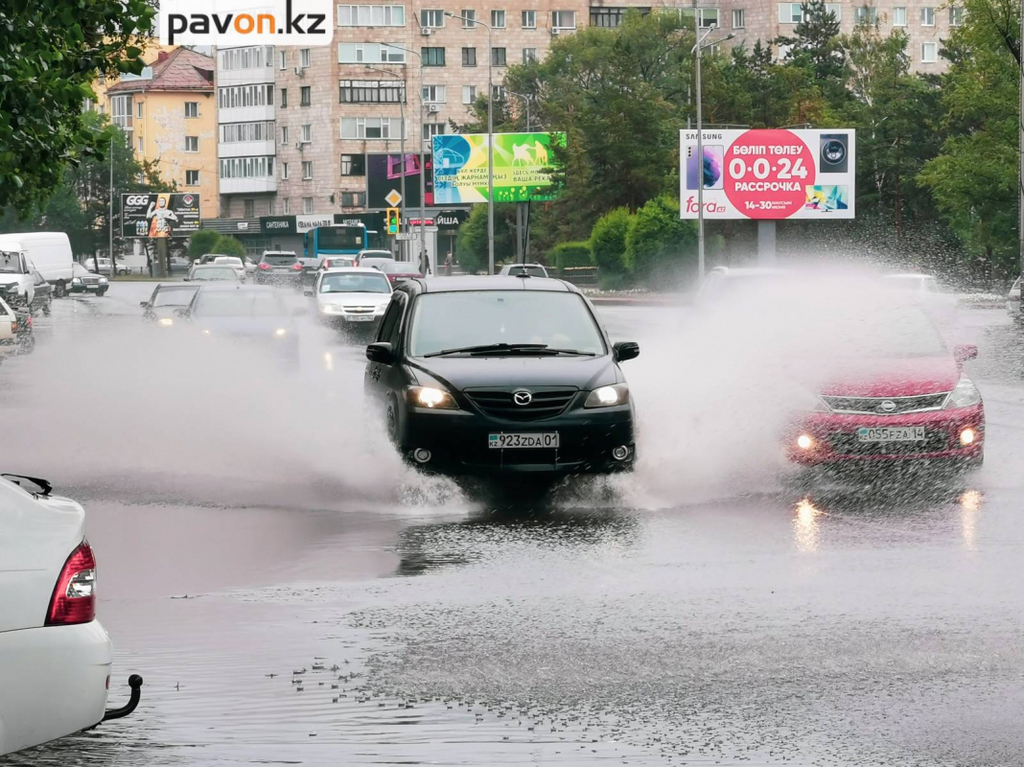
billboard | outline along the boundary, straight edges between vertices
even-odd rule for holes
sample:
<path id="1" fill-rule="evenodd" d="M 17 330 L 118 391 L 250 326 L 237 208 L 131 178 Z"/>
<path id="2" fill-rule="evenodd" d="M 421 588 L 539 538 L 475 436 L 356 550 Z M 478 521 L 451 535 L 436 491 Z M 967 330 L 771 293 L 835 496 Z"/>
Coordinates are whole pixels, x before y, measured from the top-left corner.
<path id="1" fill-rule="evenodd" d="M 128 193 L 121 195 L 122 223 L 122 236 L 128 238 L 163 238 L 188 235 L 200 229 L 200 198 L 198 194 L 188 193 Z"/>
<path id="2" fill-rule="evenodd" d="M 550 173 L 556 163 L 551 143 L 562 147 L 566 146 L 566 135 L 562 133 L 496 133 L 494 137 L 493 155 L 494 159 L 493 182 L 494 202 L 518 202 L 551 200 L 554 196 L 553 182 Z M 440 134 L 433 137 L 434 176 L 435 204 L 444 205 L 487 202 L 488 185 L 488 151 L 486 134 Z"/>
<path id="3" fill-rule="evenodd" d="M 821 220 L 854 218 L 855 180 L 855 131 L 851 129 L 799 130 L 768 129 L 758 130 L 730 130 L 704 129 L 701 134 L 703 157 L 698 163 L 696 130 L 680 130 L 680 218 L 696 219 L 698 215 L 698 183 L 703 185 L 704 219 L 802 219 Z"/>
<path id="4" fill-rule="evenodd" d="M 395 207 L 388 204 L 385 198 L 393 189 L 401 193 L 401 177 L 405 176 L 406 184 L 405 197 L 400 207 L 408 209 L 420 207 L 420 158 L 418 154 L 406 153 L 404 164 L 401 154 L 368 154 L 366 158 L 367 193 L 367 208 L 371 210 Z M 425 206 L 434 205 L 434 191 L 431 156 L 425 155 L 424 159 L 426 168 L 424 177 L 425 195 Z"/>

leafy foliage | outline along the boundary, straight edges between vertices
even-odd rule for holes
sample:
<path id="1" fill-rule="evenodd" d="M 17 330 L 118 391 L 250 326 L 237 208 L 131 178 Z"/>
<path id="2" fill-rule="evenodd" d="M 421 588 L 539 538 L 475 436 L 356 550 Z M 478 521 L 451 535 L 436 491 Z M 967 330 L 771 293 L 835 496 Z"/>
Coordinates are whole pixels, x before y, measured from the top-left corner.
<path id="1" fill-rule="evenodd" d="M 222 238 L 221 234 L 215 230 L 211 229 L 200 229 L 193 233 L 189 239 L 188 252 L 188 258 L 194 261 L 209 253 L 220 252 L 217 246 Z"/>
<path id="2" fill-rule="evenodd" d="M 617 208 L 603 215 L 593 227 L 590 240 L 590 249 L 594 263 L 601 269 L 603 274 L 624 274 L 628 271 L 625 259 L 627 236 L 634 218 L 627 208 Z"/>
<path id="3" fill-rule="evenodd" d="M 549 263 L 556 267 L 560 273 L 567 268 L 592 266 L 592 259 L 590 246 L 587 241 L 563 242 L 553 247 L 548 256 Z"/>
<path id="4" fill-rule="evenodd" d="M 459 228 L 456 243 L 456 251 L 459 264 L 466 273 L 486 272 L 488 265 L 487 213 L 487 205 L 476 205 L 472 210 L 470 215 Z M 495 263 L 512 260 L 515 252 L 514 231 L 515 205 L 495 205 Z"/>
<path id="5" fill-rule="evenodd" d="M 242 242 L 235 237 L 231 236 L 222 236 L 217 243 L 216 252 L 226 255 L 239 257 L 244 259 L 245 255 L 245 248 Z"/>
<path id="6" fill-rule="evenodd" d="M 626 241 L 626 262 L 643 282 L 663 285 L 667 282 L 676 282 L 692 277 L 696 267 L 697 245 L 697 234 L 695 222 L 679 220 L 679 205 L 673 196 L 665 194 L 648 201 L 637 213 L 629 230 Z"/>

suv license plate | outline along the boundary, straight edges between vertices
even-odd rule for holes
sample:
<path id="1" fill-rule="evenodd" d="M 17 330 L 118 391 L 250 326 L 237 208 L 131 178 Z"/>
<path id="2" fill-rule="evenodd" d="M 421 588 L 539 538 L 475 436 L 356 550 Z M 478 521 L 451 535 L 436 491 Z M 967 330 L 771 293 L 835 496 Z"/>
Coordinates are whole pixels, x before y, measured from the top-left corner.
<path id="1" fill-rule="evenodd" d="M 488 449 L 557 449 L 559 445 L 559 432 L 549 432 L 547 433 L 493 433 L 488 435 Z"/>
<path id="2" fill-rule="evenodd" d="M 925 429 L 922 425 L 913 427 L 862 427 L 858 429 L 857 435 L 860 442 L 914 442 L 926 440 Z"/>

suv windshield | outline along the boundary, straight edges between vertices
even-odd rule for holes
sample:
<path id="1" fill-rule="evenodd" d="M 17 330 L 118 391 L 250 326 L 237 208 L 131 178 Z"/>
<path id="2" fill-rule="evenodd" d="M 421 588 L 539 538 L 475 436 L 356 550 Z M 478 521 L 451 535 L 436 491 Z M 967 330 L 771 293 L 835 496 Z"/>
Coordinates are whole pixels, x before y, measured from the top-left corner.
<path id="1" fill-rule="evenodd" d="M 542 344 L 553 348 L 574 350 L 594 354 L 604 354 L 605 347 L 601 332 L 582 298 L 576 293 L 514 290 L 510 291 L 475 291 L 423 294 L 417 300 L 413 314 L 409 352 L 413 356 L 420 357 L 449 349 L 496 344 Z"/>
<path id="2" fill-rule="evenodd" d="M 230 291 L 204 292 L 197 297 L 193 312 L 197 316 L 209 316 L 226 317 L 251 316 L 255 317 L 284 316 L 286 313 L 283 306 L 274 294 L 268 292 Z"/>
<path id="3" fill-rule="evenodd" d="M 319 293 L 391 293 L 390 284 L 387 278 L 382 274 L 354 273 L 340 273 L 338 274 L 328 274 L 323 277 L 320 286 Z"/>
<path id="4" fill-rule="evenodd" d="M 293 255 L 273 255 L 267 254 L 262 257 L 262 262 L 274 266 L 289 266 L 297 262 L 297 257 Z"/>

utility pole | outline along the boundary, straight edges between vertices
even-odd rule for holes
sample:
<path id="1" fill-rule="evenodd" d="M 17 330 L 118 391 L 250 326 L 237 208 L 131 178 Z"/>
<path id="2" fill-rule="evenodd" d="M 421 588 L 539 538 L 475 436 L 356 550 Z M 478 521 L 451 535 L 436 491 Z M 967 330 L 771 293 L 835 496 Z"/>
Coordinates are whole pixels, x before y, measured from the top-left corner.
<path id="1" fill-rule="evenodd" d="M 1024 6 L 1020 7 L 1019 62 L 1020 103 L 1019 126 L 1019 177 L 1018 181 L 1019 211 L 1019 272 L 1024 275 Z"/>
<path id="2" fill-rule="evenodd" d="M 516 252 L 517 260 L 521 263 L 526 263 L 526 248 L 525 229 L 526 215 L 526 202 L 518 202 L 516 216 Z M 522 99 L 525 107 L 525 132 L 529 133 L 531 128 L 530 119 L 530 100 L 528 95 L 513 92 L 505 90 L 508 94 Z"/>
<path id="3" fill-rule="evenodd" d="M 403 74 L 402 78 L 394 77 L 392 81 L 403 83 L 403 90 L 399 102 L 401 123 L 400 146 L 401 159 L 400 164 L 400 193 L 402 198 L 399 208 L 399 230 L 401 230 L 407 204 L 406 193 L 406 159 L 405 144 L 407 128 L 404 113 L 404 104 L 407 97 L 408 86 L 407 77 Z M 368 64 L 365 69 L 381 72 L 393 76 L 393 72 Z M 401 247 L 396 241 L 396 249 Z"/>

